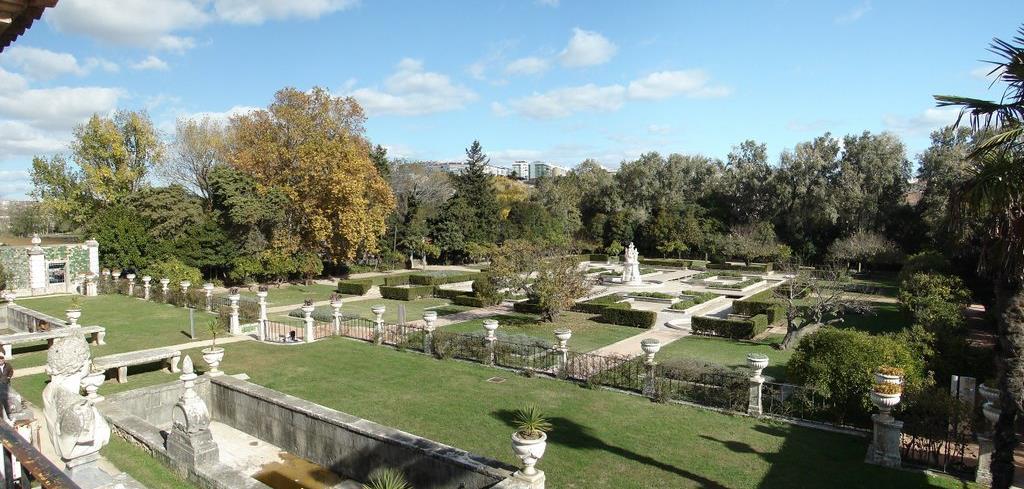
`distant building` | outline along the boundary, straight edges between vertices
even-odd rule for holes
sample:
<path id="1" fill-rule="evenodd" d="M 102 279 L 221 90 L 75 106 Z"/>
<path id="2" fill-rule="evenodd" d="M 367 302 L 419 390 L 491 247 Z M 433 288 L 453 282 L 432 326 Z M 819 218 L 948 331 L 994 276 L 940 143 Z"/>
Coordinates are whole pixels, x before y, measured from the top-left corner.
<path id="1" fill-rule="evenodd" d="M 453 174 L 461 174 L 469 166 L 463 162 L 448 162 L 426 161 L 421 164 L 429 168 L 438 170 Z M 485 173 L 496 176 L 509 176 L 511 169 L 487 164 L 484 168 Z"/>
<path id="2" fill-rule="evenodd" d="M 530 163 L 524 160 L 519 160 L 512 163 L 511 168 L 512 172 L 520 179 L 525 180 L 530 180 Z"/>

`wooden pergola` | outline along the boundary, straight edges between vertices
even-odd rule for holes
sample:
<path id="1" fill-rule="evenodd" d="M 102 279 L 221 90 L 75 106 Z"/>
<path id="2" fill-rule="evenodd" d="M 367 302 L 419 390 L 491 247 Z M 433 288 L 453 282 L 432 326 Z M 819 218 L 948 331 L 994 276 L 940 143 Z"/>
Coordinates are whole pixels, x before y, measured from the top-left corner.
<path id="1" fill-rule="evenodd" d="M 0 52 L 14 42 L 14 40 L 30 28 L 34 21 L 40 18 L 46 8 L 55 6 L 58 0 L 0 0 Z"/>

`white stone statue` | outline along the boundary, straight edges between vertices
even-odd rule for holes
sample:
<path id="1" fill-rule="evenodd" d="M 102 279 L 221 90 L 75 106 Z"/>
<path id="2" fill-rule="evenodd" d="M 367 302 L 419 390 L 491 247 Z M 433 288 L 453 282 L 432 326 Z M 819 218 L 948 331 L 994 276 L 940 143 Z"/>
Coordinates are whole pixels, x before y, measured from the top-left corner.
<path id="1" fill-rule="evenodd" d="M 51 377 L 51 382 L 43 389 L 44 416 L 52 446 L 65 463 L 67 473 L 83 487 L 95 487 L 102 473 L 95 464 L 99 458 L 98 451 L 109 442 L 110 427 L 91 401 L 80 394 L 83 378 L 91 372 L 90 350 L 83 334 L 73 332 L 55 339 L 47 354 L 47 372 Z"/>
<path id="2" fill-rule="evenodd" d="M 180 377 L 184 385 L 184 391 L 172 410 L 172 428 L 166 440 L 166 446 L 168 454 L 172 459 L 194 466 L 216 463 L 219 459 L 219 451 L 209 428 L 210 422 L 210 414 L 205 403 L 194 389 L 197 376 L 194 372 L 193 363 L 190 357 L 186 355 L 183 364 L 183 373 Z"/>
<path id="3" fill-rule="evenodd" d="M 625 261 L 623 265 L 623 270 L 621 279 L 621 283 L 625 285 L 642 285 L 643 282 L 640 276 L 639 265 L 639 255 L 633 243 L 631 242 L 625 251 L 624 257 Z"/>

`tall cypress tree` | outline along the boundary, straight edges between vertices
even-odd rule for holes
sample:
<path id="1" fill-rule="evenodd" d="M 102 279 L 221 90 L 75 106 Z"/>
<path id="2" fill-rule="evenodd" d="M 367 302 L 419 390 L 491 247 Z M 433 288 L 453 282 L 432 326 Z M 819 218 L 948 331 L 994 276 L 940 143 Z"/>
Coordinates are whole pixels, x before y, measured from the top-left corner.
<path id="1" fill-rule="evenodd" d="M 466 149 L 466 161 L 467 167 L 459 174 L 454 176 L 454 184 L 456 191 L 455 198 L 462 198 L 469 208 L 473 210 L 474 222 L 466 223 L 466 238 L 468 242 L 488 243 L 493 242 L 497 239 L 500 208 L 491 176 L 486 171 L 489 160 L 484 153 L 481 144 L 476 139 L 470 147 Z"/>

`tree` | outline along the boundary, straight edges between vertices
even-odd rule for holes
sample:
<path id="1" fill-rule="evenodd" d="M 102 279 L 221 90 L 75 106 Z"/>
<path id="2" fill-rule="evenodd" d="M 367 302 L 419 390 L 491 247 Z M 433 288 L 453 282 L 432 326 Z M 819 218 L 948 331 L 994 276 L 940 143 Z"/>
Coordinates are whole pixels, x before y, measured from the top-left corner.
<path id="1" fill-rule="evenodd" d="M 738 226 L 731 230 L 729 234 L 724 238 L 725 252 L 732 257 L 743 259 L 746 264 L 758 259 L 771 260 L 788 258 L 788 248 L 780 244 L 771 224 L 763 222 Z"/>
<path id="2" fill-rule="evenodd" d="M 995 38 L 989 50 L 1002 59 L 992 62 L 993 68 L 989 75 L 998 75 L 998 81 L 1006 85 L 1002 98 L 996 101 L 954 96 L 936 96 L 937 105 L 961 107 L 957 125 L 966 114 L 973 129 L 989 131 L 988 135 L 968 154 L 971 164 L 968 177 L 955 191 L 952 200 L 953 222 L 961 225 L 972 220 L 980 220 L 986 224 L 986 247 L 979 264 L 980 270 L 992 277 L 995 291 L 993 309 L 999 313 L 997 352 L 1001 413 L 995 427 L 993 455 L 991 469 L 994 488 L 1009 488 L 1013 481 L 1014 453 L 1017 443 L 1015 428 L 1018 415 L 1024 403 L 1024 318 L 1019 312 L 1020 304 L 1024 303 L 1021 289 L 1024 282 L 1024 202 L 1020 197 L 1024 192 L 1024 50 L 1024 27 L 1020 27 L 1012 43 Z"/>
<path id="3" fill-rule="evenodd" d="M 792 278 L 773 289 L 774 301 L 781 306 L 786 321 L 787 333 L 781 344 L 781 349 L 789 349 L 800 344 L 801 339 L 824 326 L 843 322 L 843 315 L 848 312 L 863 313 L 870 311 L 868 304 L 858 300 L 848 290 L 850 285 L 844 281 L 845 275 L 842 271 L 830 269 L 816 271 L 801 270 Z"/>
<path id="4" fill-rule="evenodd" d="M 837 176 L 837 222 L 840 232 L 851 233 L 858 230 L 883 230 L 890 213 L 896 208 L 903 205 L 910 175 L 910 166 L 903 143 L 892 133 L 873 134 L 866 131 L 859 135 L 850 135 L 843 138 L 843 149 Z"/>
<path id="5" fill-rule="evenodd" d="M 181 118 L 177 121 L 174 141 L 171 146 L 170 156 L 156 170 L 169 182 L 179 184 L 193 191 L 204 200 L 209 201 L 211 192 L 209 176 L 215 166 L 223 163 L 227 146 L 225 125 L 218 120 L 207 117 L 200 119 Z"/>
<path id="6" fill-rule="evenodd" d="M 766 145 L 752 140 L 747 140 L 732 149 L 727 158 L 723 182 L 725 207 L 727 205 L 730 224 L 742 224 L 771 220 L 774 216 L 777 197 L 772 187 L 773 170 L 769 164 Z"/>
<path id="7" fill-rule="evenodd" d="M 380 176 L 386 179 L 390 177 L 391 171 L 391 164 L 387 156 L 387 149 L 381 145 L 377 144 L 370 152 L 370 157 Z"/>
<path id="8" fill-rule="evenodd" d="M 276 187 L 288 199 L 287 218 L 273 242 L 282 252 L 295 251 L 321 252 L 339 260 L 352 260 L 358 252 L 375 252 L 386 229 L 386 219 L 396 205 L 390 188 L 375 167 L 369 153 L 369 144 L 363 136 L 364 113 L 358 103 L 350 97 L 334 97 L 325 89 L 317 87 L 307 92 L 288 87 L 278 91 L 270 107 L 233 118 L 231 125 L 232 143 L 228 155 L 229 163 L 255 180 L 261 186 Z"/>
<path id="9" fill-rule="evenodd" d="M 467 207 L 472 210 L 472 218 L 461 223 L 465 230 L 464 234 L 468 242 L 494 242 L 498 236 L 498 224 L 500 217 L 500 209 L 493 181 L 493 177 L 486 172 L 486 167 L 489 162 L 479 141 L 475 140 L 470 147 L 465 150 L 467 167 L 460 173 L 451 177 L 455 191 L 455 195 L 452 200 L 462 200 Z"/>
<path id="10" fill-rule="evenodd" d="M 811 141 L 800 143 L 791 151 L 787 150 L 781 154 L 778 170 L 774 173 L 773 185 L 778 201 L 775 223 L 783 241 L 793 246 L 801 256 L 813 256 L 821 254 L 836 236 L 836 225 L 839 215 L 839 197 L 836 192 L 840 149 L 839 141 L 827 133 Z"/>
<path id="11" fill-rule="evenodd" d="M 11 272 L 6 269 L 2 263 L 0 263 L 0 293 L 6 290 L 10 287 L 10 283 L 13 279 L 13 276 Z"/>
<path id="12" fill-rule="evenodd" d="M 857 273 L 862 272 L 862 263 L 896 262 L 897 248 L 895 244 L 876 232 L 859 230 L 853 234 L 836 241 L 829 247 L 829 256 L 834 260 L 846 262 L 848 269 L 850 262 L 857 262 Z"/>
<path id="13" fill-rule="evenodd" d="M 538 244 L 523 240 L 509 240 L 502 245 L 492 259 L 489 275 L 497 289 L 505 289 L 509 295 L 525 292 L 530 302 L 537 305 L 543 321 L 552 321 L 563 311 L 571 307 L 578 298 L 584 296 L 589 290 L 590 284 L 583 270 L 579 268 L 577 260 L 564 248 Z"/>
<path id="14" fill-rule="evenodd" d="M 95 238 L 100 244 L 100 262 L 102 266 L 112 268 L 121 268 L 138 270 L 149 264 L 151 257 L 150 253 L 151 241 L 148 231 L 150 224 L 148 220 L 142 217 L 125 205 L 118 204 L 105 207 L 96 212 L 89 221 L 85 228 L 88 235 Z"/>

